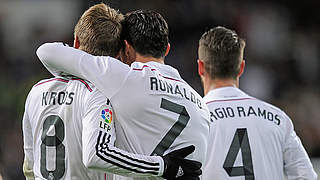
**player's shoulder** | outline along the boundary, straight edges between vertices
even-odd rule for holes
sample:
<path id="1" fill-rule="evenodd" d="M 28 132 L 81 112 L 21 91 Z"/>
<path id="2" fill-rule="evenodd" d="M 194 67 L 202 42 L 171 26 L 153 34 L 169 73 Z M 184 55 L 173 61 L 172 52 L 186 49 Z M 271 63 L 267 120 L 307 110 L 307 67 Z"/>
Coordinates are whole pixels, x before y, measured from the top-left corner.
<path id="1" fill-rule="evenodd" d="M 34 84 L 33 88 L 34 87 L 43 87 L 45 85 L 49 84 L 51 82 L 59 82 L 68 83 L 68 79 L 67 79 L 60 77 L 55 77 L 51 78 L 43 79 Z"/>
<path id="2" fill-rule="evenodd" d="M 74 83 L 75 84 L 81 88 L 87 90 L 89 92 L 93 92 L 97 90 L 96 88 L 91 82 L 84 79 L 83 79 L 76 77 L 69 77 L 69 79 L 70 83 Z"/>
<path id="3" fill-rule="evenodd" d="M 265 101 L 258 98 L 254 98 L 254 99 L 257 103 L 261 103 L 260 104 L 273 110 L 280 113 L 284 113 L 284 111 L 278 107 L 277 106 Z"/>
<path id="4" fill-rule="evenodd" d="M 57 87 L 61 85 L 66 85 L 69 81 L 70 80 L 60 77 L 52 77 L 54 78 L 43 79 L 34 84 L 31 89 L 30 92 L 31 93 L 35 91 L 42 91 L 48 89 L 53 89 L 53 85 L 55 85 L 55 87 Z"/>
<path id="5" fill-rule="evenodd" d="M 56 77 L 45 79 L 40 80 L 39 82 L 35 83 L 32 89 L 45 89 L 50 88 L 51 90 L 53 85 L 58 86 L 76 86 L 80 88 L 81 89 L 85 89 L 90 92 L 92 92 L 97 89 L 96 88 L 92 83 L 88 81 L 77 77 L 71 76 L 67 76 L 63 77 Z"/>
<path id="6" fill-rule="evenodd" d="M 255 101 L 266 108 L 267 108 L 271 111 L 269 112 L 273 112 L 278 115 L 279 115 L 282 120 L 291 121 L 290 117 L 280 108 L 275 105 L 274 105 L 270 103 L 257 98 L 255 98 Z"/>
<path id="7" fill-rule="evenodd" d="M 90 81 L 76 77 L 74 77 L 70 79 L 70 83 L 73 83 L 75 87 L 76 85 L 77 90 L 76 91 L 81 94 L 82 98 L 82 101 L 98 101 L 100 102 L 102 98 L 104 102 L 106 98 L 100 90 L 93 85 Z"/>

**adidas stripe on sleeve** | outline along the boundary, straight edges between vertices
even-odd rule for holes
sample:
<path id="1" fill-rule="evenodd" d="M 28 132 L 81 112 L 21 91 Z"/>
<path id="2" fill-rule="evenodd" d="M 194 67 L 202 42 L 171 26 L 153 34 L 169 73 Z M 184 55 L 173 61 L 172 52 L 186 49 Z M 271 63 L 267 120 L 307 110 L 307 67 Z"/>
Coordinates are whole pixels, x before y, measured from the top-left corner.
<path id="1" fill-rule="evenodd" d="M 83 159 L 85 166 L 89 168 L 108 172 L 125 176 L 132 176 L 136 177 L 149 176 L 162 176 L 164 169 L 164 164 L 162 158 L 159 156 L 147 156 L 129 153 L 114 146 L 115 139 L 115 132 L 114 123 L 116 120 L 112 107 L 109 102 L 102 104 L 99 96 L 103 96 L 99 93 L 94 92 L 95 94 L 93 100 L 87 104 L 87 111 L 83 120 L 83 132 L 82 136 L 83 148 Z"/>

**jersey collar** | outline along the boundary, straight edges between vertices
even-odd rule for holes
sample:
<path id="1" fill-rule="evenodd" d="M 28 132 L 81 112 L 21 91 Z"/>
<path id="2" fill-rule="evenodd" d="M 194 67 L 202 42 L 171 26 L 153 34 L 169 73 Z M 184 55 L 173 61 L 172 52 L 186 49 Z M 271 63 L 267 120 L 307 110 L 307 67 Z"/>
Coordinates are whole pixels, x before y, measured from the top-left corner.
<path id="1" fill-rule="evenodd" d="M 244 92 L 242 91 L 238 88 L 230 86 L 231 87 L 225 87 L 214 89 L 210 91 L 209 92 L 204 98 L 205 102 L 218 100 L 235 99 L 250 98 L 252 98 L 252 97 L 248 95 Z"/>
<path id="2" fill-rule="evenodd" d="M 156 67 L 155 68 L 160 71 L 158 72 L 163 75 L 168 76 L 172 78 L 179 79 L 181 79 L 181 77 L 177 69 L 176 69 L 171 66 L 167 65 L 152 61 L 148 62 L 146 64 L 152 67 Z"/>

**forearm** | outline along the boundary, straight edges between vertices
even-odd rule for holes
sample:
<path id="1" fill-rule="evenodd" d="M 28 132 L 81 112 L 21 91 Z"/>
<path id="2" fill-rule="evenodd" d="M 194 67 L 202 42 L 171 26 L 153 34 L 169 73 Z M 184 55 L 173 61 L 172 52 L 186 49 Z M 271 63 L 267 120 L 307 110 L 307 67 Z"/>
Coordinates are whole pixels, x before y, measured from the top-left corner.
<path id="1" fill-rule="evenodd" d="M 99 91 L 93 91 L 90 97 L 86 114 L 82 122 L 83 123 L 82 142 L 83 152 L 82 156 L 84 165 L 90 169 L 100 170 L 111 173 L 127 176 L 143 177 L 146 176 L 162 176 L 164 169 L 164 163 L 162 157 L 156 156 L 146 156 L 137 154 L 120 149 L 114 146 L 114 143 L 116 139 L 116 132 L 113 124 L 118 120 L 113 115 L 114 112 L 109 100 L 104 104 L 105 99 Z M 104 112 L 103 117 L 101 116 L 101 112 Z"/>
<path id="2" fill-rule="evenodd" d="M 285 174 L 287 175 L 288 179 L 289 180 L 306 179 L 311 180 L 315 180 L 317 179 L 317 175 L 314 170 L 309 157 L 301 142 L 299 137 L 298 137 L 293 129 L 293 126 L 290 122 L 289 126 L 289 130 L 290 130 L 287 136 L 287 139 L 284 152 L 284 166 Z"/>
<path id="3" fill-rule="evenodd" d="M 285 156 L 285 174 L 287 175 L 288 179 L 289 180 L 306 179 L 311 180 L 315 180 L 317 179 L 317 175 L 314 170 L 310 160 L 306 152 L 302 146 L 302 144 L 300 147 L 298 146 L 295 148 L 290 149 Z"/>
<path id="4" fill-rule="evenodd" d="M 84 144 L 84 150 L 83 159 L 85 166 L 91 169 L 100 170 L 124 176 L 140 177 L 153 176 L 162 176 L 164 169 L 164 164 L 163 159 L 159 156 L 149 156 L 136 154 L 127 152 L 116 147 L 109 143 L 110 139 L 110 134 L 100 131 L 97 139 L 95 144 L 88 142 L 90 144 Z"/>

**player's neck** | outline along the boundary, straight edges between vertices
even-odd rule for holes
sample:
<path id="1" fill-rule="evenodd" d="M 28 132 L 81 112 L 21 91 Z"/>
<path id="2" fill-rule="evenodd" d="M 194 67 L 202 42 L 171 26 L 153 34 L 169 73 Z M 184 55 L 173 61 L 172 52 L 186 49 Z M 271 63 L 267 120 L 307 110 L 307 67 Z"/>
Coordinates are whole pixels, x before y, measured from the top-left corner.
<path id="1" fill-rule="evenodd" d="M 239 79 L 211 79 L 207 78 L 204 83 L 204 93 L 205 95 L 210 92 L 210 91 L 218 88 L 229 87 L 237 87 L 238 89 L 239 85 Z"/>
<path id="2" fill-rule="evenodd" d="M 143 56 L 138 53 L 136 53 L 136 57 L 135 61 L 138 62 L 146 63 L 151 61 L 153 62 L 157 62 L 163 64 L 164 64 L 164 59 L 162 58 L 156 58 L 149 56 Z"/>

